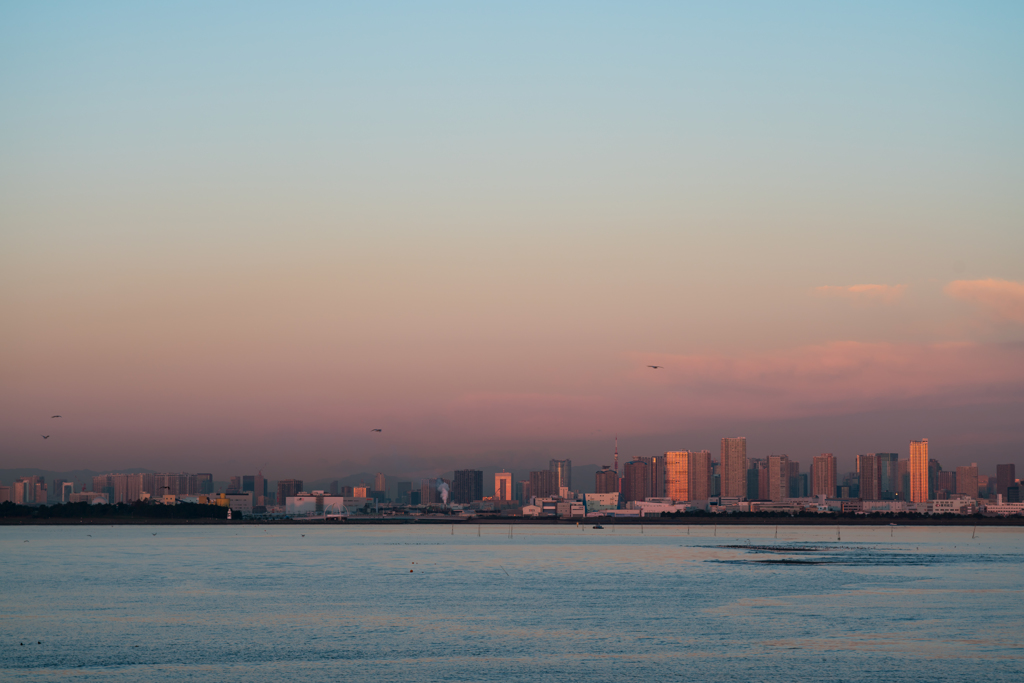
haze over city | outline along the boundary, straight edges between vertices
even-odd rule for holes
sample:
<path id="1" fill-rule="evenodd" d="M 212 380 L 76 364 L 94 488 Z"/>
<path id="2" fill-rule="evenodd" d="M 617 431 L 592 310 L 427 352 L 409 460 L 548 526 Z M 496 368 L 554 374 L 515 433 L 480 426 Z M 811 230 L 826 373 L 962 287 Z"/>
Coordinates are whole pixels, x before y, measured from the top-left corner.
<path id="1" fill-rule="evenodd" d="M 507 7 L 448 4 L 385 6 L 310 4 L 300 13 L 274 4 L 62 4 L 59 12 L 26 2 L 0 10 L 0 317 L 0 468 L 189 471 L 313 479 L 363 471 L 415 476 L 473 466 L 534 470 L 554 458 L 609 465 L 615 435 L 624 459 L 684 449 L 715 449 L 722 436 L 744 434 L 751 457 L 783 452 L 803 462 L 829 451 L 849 470 L 857 453 L 906 453 L 909 440 L 929 437 L 932 455 L 948 467 L 977 462 L 986 473 L 1024 452 L 1024 170 L 1021 8 L 1020 4 L 860 4 L 624 5 L 577 3 Z"/>

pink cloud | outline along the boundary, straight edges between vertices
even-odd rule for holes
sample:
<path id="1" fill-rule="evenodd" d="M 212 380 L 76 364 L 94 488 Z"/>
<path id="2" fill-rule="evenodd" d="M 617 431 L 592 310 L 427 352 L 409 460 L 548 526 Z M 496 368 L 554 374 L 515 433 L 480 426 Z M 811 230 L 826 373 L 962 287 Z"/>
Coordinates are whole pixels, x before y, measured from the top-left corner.
<path id="1" fill-rule="evenodd" d="M 841 296 L 863 301 L 880 301 L 886 303 L 891 303 L 901 298 L 907 286 L 905 285 L 860 284 L 849 286 L 820 286 L 815 289 L 821 294 L 831 296 Z"/>
<path id="2" fill-rule="evenodd" d="M 1024 283 L 991 278 L 982 280 L 960 280 L 949 283 L 944 290 L 948 295 L 958 299 L 978 304 L 984 308 L 997 319 L 1024 323 Z"/>
<path id="3" fill-rule="evenodd" d="M 752 419 L 779 419 L 872 412 L 882 409 L 922 408 L 1023 401 L 1024 397 L 1024 345 L 974 344 L 900 344 L 839 341 L 825 344 L 735 355 L 720 354 L 633 356 L 636 369 L 619 376 L 615 383 L 597 382 L 556 393 L 478 392 L 438 405 L 429 423 L 446 431 L 481 437 L 488 435 L 535 437 L 584 436 L 601 429 L 606 433 L 664 433 L 709 422 L 725 422 Z M 664 365 L 664 370 L 650 371 L 646 364 Z"/>
<path id="4" fill-rule="evenodd" d="M 657 357 L 657 362 L 666 366 L 661 386 L 676 397 L 670 402 L 684 414 L 709 418 L 730 417 L 775 418 L 848 413 L 891 407 L 919 407 L 1019 399 L 1024 393 L 1024 345 L 866 343 L 845 341 L 741 356 L 699 355 Z"/>

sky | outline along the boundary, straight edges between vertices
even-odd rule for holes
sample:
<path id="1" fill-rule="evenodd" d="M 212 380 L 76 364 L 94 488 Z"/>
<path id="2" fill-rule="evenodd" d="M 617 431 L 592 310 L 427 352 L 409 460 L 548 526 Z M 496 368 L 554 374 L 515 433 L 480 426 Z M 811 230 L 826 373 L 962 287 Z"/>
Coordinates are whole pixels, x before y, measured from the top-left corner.
<path id="1" fill-rule="evenodd" d="M 718 449 L 719 437 L 745 435 L 751 458 L 780 452 L 808 464 L 819 452 L 834 452 L 849 469 L 856 453 L 897 452 L 906 457 L 909 440 L 926 437 L 943 466 L 1024 462 L 1024 7 L 1018 2 L 533 3 L 7 2 L 0 12 L 0 467 L 212 471 L 219 477 L 263 470 L 271 478 L 332 476 L 365 469 L 416 475 L 482 464 L 530 470 L 555 457 L 609 465 L 616 435 L 623 459 L 680 449 Z"/>

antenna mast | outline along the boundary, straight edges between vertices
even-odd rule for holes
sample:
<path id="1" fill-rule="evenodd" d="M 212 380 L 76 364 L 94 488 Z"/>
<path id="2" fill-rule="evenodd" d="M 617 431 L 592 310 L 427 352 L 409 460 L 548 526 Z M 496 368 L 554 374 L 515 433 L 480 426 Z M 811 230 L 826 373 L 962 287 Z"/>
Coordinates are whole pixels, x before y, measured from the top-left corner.
<path id="1" fill-rule="evenodd" d="M 617 438 L 617 434 L 615 437 L 615 441 L 614 464 L 614 470 L 617 474 L 618 470 L 618 459 Z"/>

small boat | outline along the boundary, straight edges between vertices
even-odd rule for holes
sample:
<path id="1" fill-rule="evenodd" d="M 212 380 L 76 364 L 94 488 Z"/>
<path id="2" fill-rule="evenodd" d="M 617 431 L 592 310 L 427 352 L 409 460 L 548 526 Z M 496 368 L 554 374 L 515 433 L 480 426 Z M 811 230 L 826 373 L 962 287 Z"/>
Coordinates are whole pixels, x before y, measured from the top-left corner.
<path id="1" fill-rule="evenodd" d="M 594 529 L 604 529 L 603 525 L 597 524 L 592 527 Z"/>

